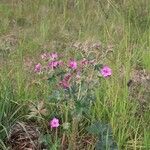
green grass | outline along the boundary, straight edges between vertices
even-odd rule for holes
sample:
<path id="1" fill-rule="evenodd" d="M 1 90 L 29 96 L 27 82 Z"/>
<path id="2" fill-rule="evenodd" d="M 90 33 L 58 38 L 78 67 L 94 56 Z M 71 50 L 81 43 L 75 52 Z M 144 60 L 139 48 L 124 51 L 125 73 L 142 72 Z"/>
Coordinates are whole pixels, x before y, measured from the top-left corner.
<path id="1" fill-rule="evenodd" d="M 0 39 L 3 39 L 7 40 L 7 36 L 14 34 L 17 39 L 17 43 L 11 51 L 12 45 L 10 44 L 3 46 L 1 40 L 0 47 L 0 112 L 0 148 L 6 149 L 2 143 L 7 135 L 11 125 L 17 120 L 24 120 L 28 112 L 24 107 L 28 101 L 46 100 L 50 93 L 52 87 L 49 87 L 46 81 L 40 79 L 24 67 L 24 60 L 29 58 L 37 62 L 38 60 L 37 56 L 44 51 L 45 46 L 50 51 L 58 50 L 56 52 L 70 53 L 70 55 L 76 55 L 76 53 L 70 52 L 70 45 L 77 41 L 81 42 L 86 40 L 91 41 L 100 41 L 104 47 L 113 46 L 113 54 L 108 58 L 103 61 L 112 68 L 113 72 L 112 78 L 103 82 L 102 86 L 96 89 L 96 99 L 94 107 L 91 108 L 89 116 L 84 119 L 81 131 L 85 129 L 87 122 L 90 124 L 97 120 L 102 120 L 111 124 L 114 136 L 115 139 L 120 150 L 146 150 L 150 149 L 150 131 L 149 126 L 150 118 L 148 109 L 141 114 L 138 112 L 139 104 L 137 100 L 129 100 L 127 83 L 131 77 L 131 71 L 140 64 L 145 70 L 150 71 L 150 0 L 69 0 L 32 0 L 20 1 L 16 0 L 12 1 L 8 0 L 2 0 L 0 3 Z M 68 133 L 68 137 L 72 137 L 80 132 L 77 127 L 75 127 L 75 132 L 73 126 L 72 132 Z M 64 119 L 67 111 L 61 110 L 60 116 Z M 50 113 L 56 112 L 54 106 L 50 106 Z M 71 138 L 69 145 L 72 145 L 74 139 Z M 58 142 L 57 140 L 53 147 L 57 147 Z M 86 149 L 94 149 L 92 145 Z M 54 47 L 52 43 L 57 43 Z M 122 68 L 122 72 L 120 72 L 120 68 Z M 136 115 L 138 113 L 141 115 Z"/>

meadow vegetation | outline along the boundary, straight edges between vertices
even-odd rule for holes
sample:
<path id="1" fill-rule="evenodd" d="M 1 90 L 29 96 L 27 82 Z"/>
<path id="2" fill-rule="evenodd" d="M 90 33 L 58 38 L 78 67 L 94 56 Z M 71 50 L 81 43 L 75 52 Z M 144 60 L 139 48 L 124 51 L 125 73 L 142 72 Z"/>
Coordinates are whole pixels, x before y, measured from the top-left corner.
<path id="1" fill-rule="evenodd" d="M 149 150 L 150 148 L 150 77 L 150 0 L 21 0 L 0 0 L 0 149 L 5 150 L 9 149 L 18 150 L 24 150 L 26 147 L 34 150 L 46 149 L 51 150 L 67 149 L 74 150 Z M 107 67 L 109 74 L 105 76 L 102 72 L 103 67 Z"/>

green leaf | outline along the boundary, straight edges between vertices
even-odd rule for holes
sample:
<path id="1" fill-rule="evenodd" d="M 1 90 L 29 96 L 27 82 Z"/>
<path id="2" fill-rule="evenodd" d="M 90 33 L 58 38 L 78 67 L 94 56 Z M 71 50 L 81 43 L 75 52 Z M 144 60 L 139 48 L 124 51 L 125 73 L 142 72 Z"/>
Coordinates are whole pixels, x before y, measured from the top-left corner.
<path id="1" fill-rule="evenodd" d="M 117 144 L 116 143 L 113 138 L 113 135 L 112 130 L 109 124 L 99 123 L 101 122 L 96 122 L 89 127 L 87 127 L 87 131 L 92 134 L 98 135 L 99 140 L 98 141 L 96 145 L 96 150 L 118 150 Z"/>
<path id="2" fill-rule="evenodd" d="M 53 75 L 49 77 L 48 80 L 50 82 L 55 82 L 56 80 L 56 79 L 55 75 Z"/>
<path id="3" fill-rule="evenodd" d="M 102 69 L 103 65 L 104 64 L 97 64 L 94 66 L 94 70 L 98 70 L 99 71 L 101 67 Z"/>
<path id="4" fill-rule="evenodd" d="M 95 123 L 85 129 L 91 134 L 94 134 L 99 135 L 101 131 L 101 127 L 100 122 L 95 122 Z"/>

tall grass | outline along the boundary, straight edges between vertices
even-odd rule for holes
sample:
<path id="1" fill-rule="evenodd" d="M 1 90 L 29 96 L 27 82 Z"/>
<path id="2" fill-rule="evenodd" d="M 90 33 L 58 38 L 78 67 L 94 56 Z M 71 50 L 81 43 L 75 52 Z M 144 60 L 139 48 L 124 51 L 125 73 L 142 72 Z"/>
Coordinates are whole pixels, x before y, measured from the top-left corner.
<path id="1" fill-rule="evenodd" d="M 22 104 L 32 100 L 47 99 L 49 95 L 49 86 L 36 78 L 29 70 L 25 72 L 24 59 L 28 58 L 35 59 L 37 55 L 43 51 L 43 46 L 49 46 L 51 51 L 56 49 L 67 54 L 71 44 L 77 41 L 83 41 L 87 40 L 96 41 L 100 41 L 105 47 L 109 46 L 113 46 L 113 53 L 111 57 L 104 62 L 113 68 L 113 75 L 111 79 L 104 81 L 103 86 L 96 89 L 96 101 L 94 107 L 90 110 L 92 115 L 88 118 L 93 121 L 98 120 L 104 120 L 111 124 L 113 131 L 113 133 L 119 149 L 136 150 L 146 150 L 150 149 L 150 140 L 149 124 L 150 120 L 149 113 L 149 109 L 142 114 L 136 115 L 139 106 L 137 100 L 129 101 L 129 90 L 127 86 L 127 83 L 131 77 L 131 72 L 137 65 L 141 64 L 148 72 L 150 68 L 150 52 L 149 48 L 150 38 L 150 0 L 65 0 L 28 0 L 24 1 L 12 0 L 2 0 L 0 3 L 0 38 L 12 34 L 17 35 L 18 43 L 16 49 L 13 51 L 7 52 L 1 46 L 0 49 L 0 104 L 0 141 L 3 141 L 7 135 L 11 124 L 20 117 L 27 114 L 25 110 L 22 111 Z M 55 42 L 58 44 L 52 49 L 51 43 Z M 91 146 L 87 149 L 93 149 Z M 123 71 L 119 69 L 123 67 Z M 21 112 L 21 115 L 16 115 Z"/>

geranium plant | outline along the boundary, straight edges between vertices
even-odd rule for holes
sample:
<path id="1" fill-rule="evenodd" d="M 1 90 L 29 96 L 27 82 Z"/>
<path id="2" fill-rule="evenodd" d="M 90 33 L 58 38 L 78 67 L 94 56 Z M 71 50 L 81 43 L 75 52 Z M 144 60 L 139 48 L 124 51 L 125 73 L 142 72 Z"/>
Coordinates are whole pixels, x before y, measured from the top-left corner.
<path id="1" fill-rule="evenodd" d="M 69 113 L 74 116 L 79 116 L 81 117 L 84 112 L 88 114 L 88 110 L 92 103 L 95 99 L 95 95 L 94 90 L 97 85 L 99 85 L 99 80 L 98 76 L 102 76 L 105 78 L 110 77 L 112 73 L 112 70 L 107 66 L 103 66 L 102 64 L 98 64 L 94 59 L 90 60 L 87 58 L 77 59 L 73 58 L 69 58 L 69 59 L 64 61 L 63 57 L 64 56 L 55 52 L 54 52 L 52 53 L 45 53 L 41 55 L 42 61 L 42 62 L 36 64 L 34 70 L 34 71 L 39 74 L 45 74 L 48 76 L 48 80 L 52 88 L 51 94 L 49 98 L 51 102 L 53 102 L 57 104 L 60 103 L 64 103 L 70 108 Z M 73 107 L 69 107 L 70 103 Z"/>
<path id="2" fill-rule="evenodd" d="M 75 58 L 70 58 L 66 59 L 63 55 L 55 52 L 51 53 L 46 52 L 41 55 L 41 61 L 35 64 L 34 71 L 36 74 L 42 75 L 47 77 L 50 87 L 50 95 L 48 99 L 49 104 L 54 106 L 57 113 L 56 115 L 54 110 L 50 120 L 49 127 L 55 131 L 57 136 L 57 128 L 62 127 L 64 131 L 62 141 L 62 146 L 65 139 L 65 135 L 70 126 L 72 131 L 71 142 L 71 148 L 75 144 L 74 139 L 75 139 L 79 121 L 82 119 L 83 115 L 88 116 L 90 112 L 89 109 L 93 104 L 95 99 L 96 99 L 95 94 L 95 89 L 100 83 L 99 77 L 107 78 L 110 77 L 113 71 L 107 66 L 99 63 L 94 58 L 92 59 L 85 57 Z M 65 118 L 60 118 L 64 115 Z M 68 123 L 72 121 L 72 124 Z M 58 115 L 61 114 L 61 117 Z"/>

